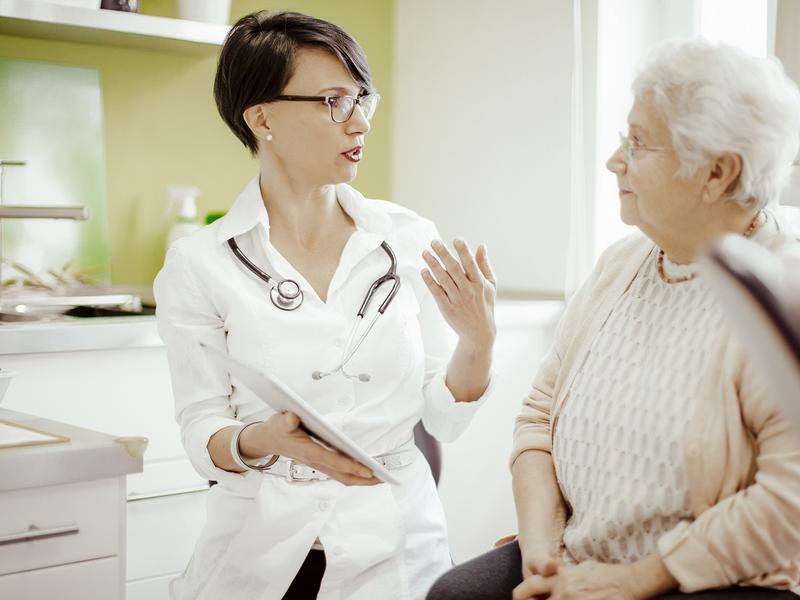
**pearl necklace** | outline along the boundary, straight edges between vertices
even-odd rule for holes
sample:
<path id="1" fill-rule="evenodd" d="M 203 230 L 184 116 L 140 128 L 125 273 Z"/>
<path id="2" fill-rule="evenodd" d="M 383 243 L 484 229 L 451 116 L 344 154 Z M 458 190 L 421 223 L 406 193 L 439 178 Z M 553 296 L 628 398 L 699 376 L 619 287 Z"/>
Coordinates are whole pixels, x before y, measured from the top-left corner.
<path id="1" fill-rule="evenodd" d="M 660 277 L 666 284 L 672 284 L 686 282 L 694 279 L 698 275 L 697 271 L 688 275 L 676 277 L 670 277 L 666 275 L 664 268 L 664 259 L 665 253 L 663 249 L 659 249 L 659 252 L 657 260 L 657 270 Z M 743 234 L 744 238 L 749 238 L 761 224 L 761 217 L 764 211 L 759 211 L 749 225 Z"/>

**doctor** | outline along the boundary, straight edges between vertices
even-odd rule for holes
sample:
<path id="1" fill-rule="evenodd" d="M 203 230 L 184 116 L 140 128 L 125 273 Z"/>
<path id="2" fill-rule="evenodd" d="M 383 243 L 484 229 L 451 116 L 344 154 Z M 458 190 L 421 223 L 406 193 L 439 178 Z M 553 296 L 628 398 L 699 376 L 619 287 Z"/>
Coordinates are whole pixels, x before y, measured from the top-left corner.
<path id="1" fill-rule="evenodd" d="M 167 346 L 178 420 L 188 456 L 201 476 L 219 482 L 208 493 L 207 521 L 187 570 L 172 586 L 173 597 L 184 599 L 421 599 L 434 580 L 451 566 L 443 512 L 428 465 L 413 443 L 412 428 L 421 419 L 431 433 L 445 442 L 460 436 L 490 391 L 496 283 L 483 245 L 473 257 L 464 241 L 456 241 L 453 254 L 439 240 L 434 225 L 409 210 L 387 202 L 368 200 L 346 183 L 355 178 L 378 99 L 362 48 L 345 32 L 331 23 L 296 13 L 263 11 L 244 17 L 233 26 L 222 49 L 213 92 L 223 120 L 258 160 L 260 174 L 251 180 L 223 218 L 173 246 L 155 283 L 159 330 Z M 276 414 L 203 353 L 198 342 L 224 350 L 234 358 L 275 374 L 396 475 L 402 485 L 383 484 L 363 465 L 311 441 L 292 414 Z"/>

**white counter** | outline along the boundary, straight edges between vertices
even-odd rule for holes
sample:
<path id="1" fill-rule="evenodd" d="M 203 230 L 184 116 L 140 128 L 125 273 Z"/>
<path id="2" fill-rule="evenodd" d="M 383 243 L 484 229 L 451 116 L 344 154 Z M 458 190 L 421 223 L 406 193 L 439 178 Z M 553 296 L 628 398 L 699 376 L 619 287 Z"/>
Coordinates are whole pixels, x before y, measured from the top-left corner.
<path id="1" fill-rule="evenodd" d="M 154 316 L 122 316 L 52 321 L 0 323 L 0 355 L 93 350 L 153 347 L 163 345 L 156 329 L 156 321 Z"/>
<path id="2" fill-rule="evenodd" d="M 0 597 L 18 600 L 37 600 L 41 598 L 59 598 L 63 600 L 123 600 L 126 595 L 126 475 L 142 471 L 141 445 L 133 452 L 113 436 L 7 409 L 0 408 L 0 419 L 10 424 L 21 425 L 69 439 L 58 443 L 0 448 Z"/>
<path id="3" fill-rule="evenodd" d="M 114 436 L 38 417 L 21 412 L 0 408 L 0 420 L 25 426 L 69 438 L 69 442 L 6 448 L 0 448 L 0 492 L 78 482 L 119 476 L 141 472 L 143 467 L 143 456 L 131 456 L 125 444 L 116 441 Z"/>

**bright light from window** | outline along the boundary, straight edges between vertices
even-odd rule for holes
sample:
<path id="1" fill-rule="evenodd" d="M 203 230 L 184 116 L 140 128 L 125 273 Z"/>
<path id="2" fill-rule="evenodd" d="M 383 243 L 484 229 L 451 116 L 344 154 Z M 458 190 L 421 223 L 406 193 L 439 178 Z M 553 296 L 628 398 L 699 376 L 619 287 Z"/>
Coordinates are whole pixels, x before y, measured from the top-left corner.
<path id="1" fill-rule="evenodd" d="M 698 0 L 698 21 L 697 26 L 699 34 L 711 40 L 737 45 L 749 53 L 758 56 L 766 56 L 768 51 L 768 0 Z"/>

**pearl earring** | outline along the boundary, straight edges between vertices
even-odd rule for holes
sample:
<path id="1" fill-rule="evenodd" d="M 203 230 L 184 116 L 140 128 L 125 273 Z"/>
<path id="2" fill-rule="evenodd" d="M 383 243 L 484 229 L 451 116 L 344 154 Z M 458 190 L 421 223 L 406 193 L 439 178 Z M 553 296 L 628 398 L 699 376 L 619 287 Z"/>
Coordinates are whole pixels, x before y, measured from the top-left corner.
<path id="1" fill-rule="evenodd" d="M 268 133 L 265 138 L 265 139 L 267 142 L 271 142 L 273 138 L 273 135 L 270 133 Z"/>

